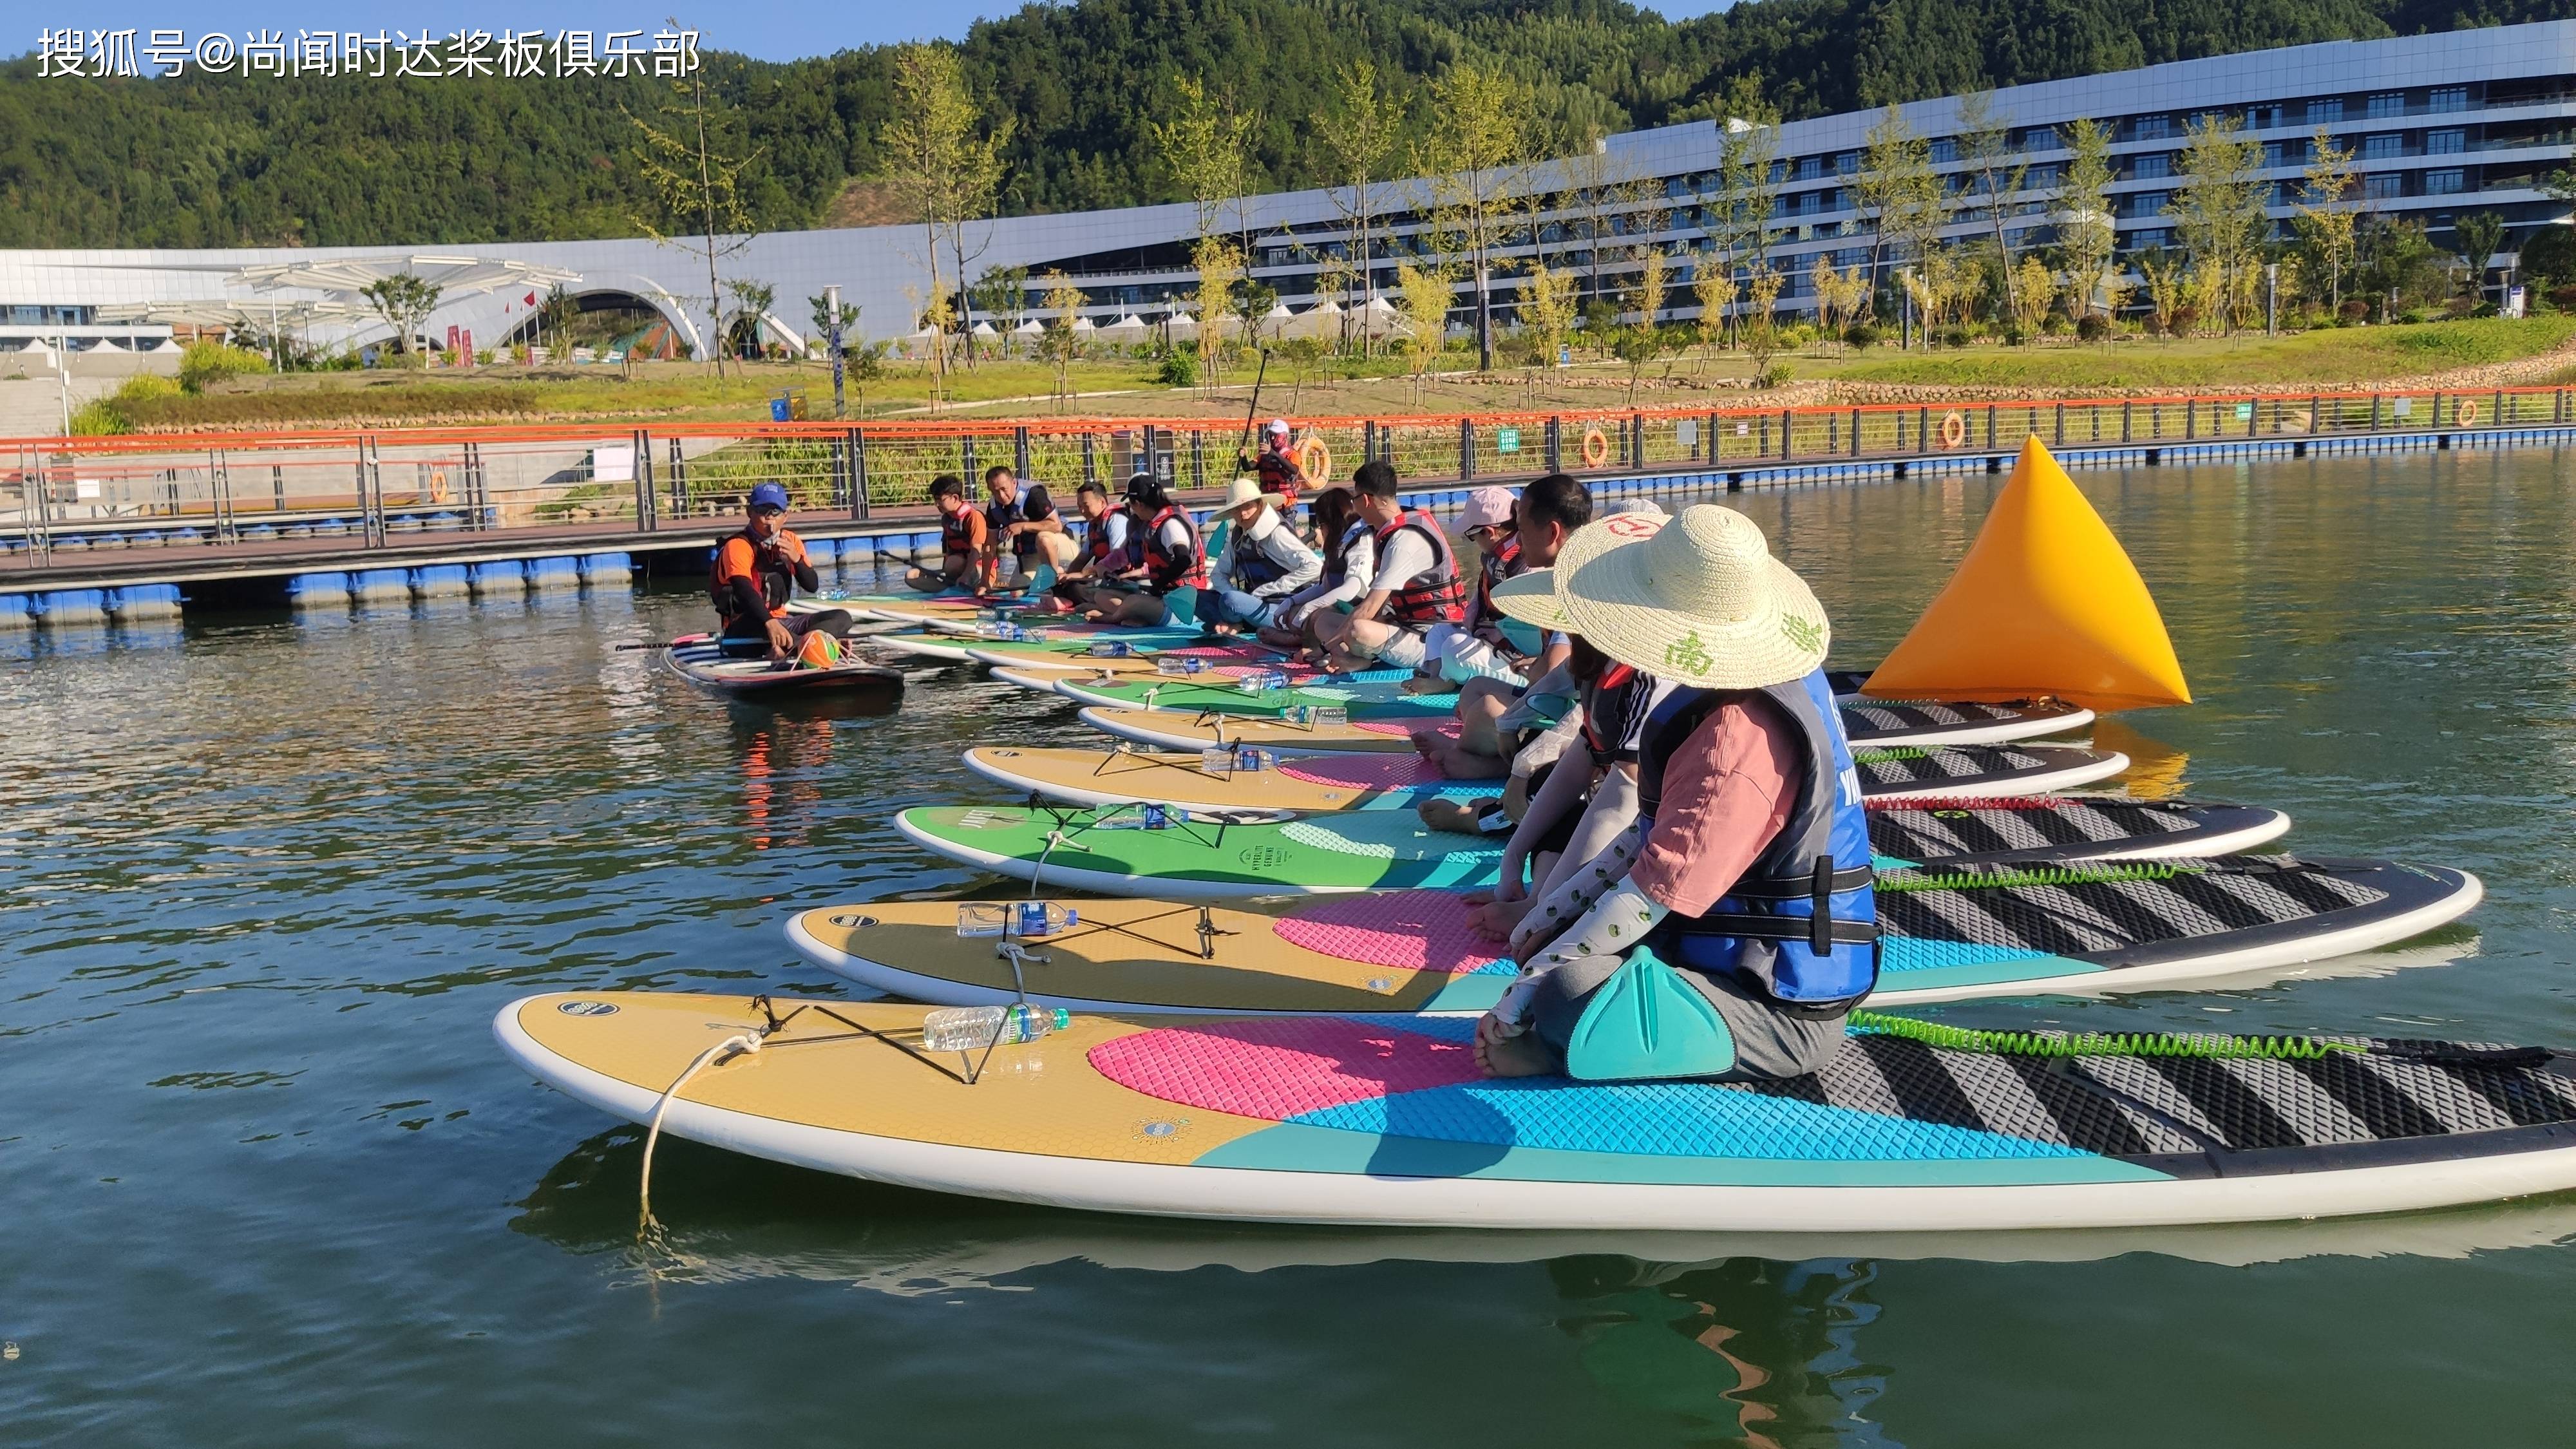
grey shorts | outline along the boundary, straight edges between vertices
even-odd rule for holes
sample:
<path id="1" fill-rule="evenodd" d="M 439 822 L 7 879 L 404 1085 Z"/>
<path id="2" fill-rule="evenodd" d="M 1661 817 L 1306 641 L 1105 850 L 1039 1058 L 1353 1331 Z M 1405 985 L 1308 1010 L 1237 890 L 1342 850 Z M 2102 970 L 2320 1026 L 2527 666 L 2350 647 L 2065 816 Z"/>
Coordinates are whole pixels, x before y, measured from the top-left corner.
<path id="1" fill-rule="evenodd" d="M 1844 1036 L 1843 1017 L 1794 1013 L 1730 980 L 1676 966 L 1678 974 L 1716 1008 L 1734 1039 L 1736 1066 L 1715 1081 L 1778 1080 L 1820 1071 L 1839 1049 Z M 1539 981 L 1526 1016 L 1533 1034 L 1555 1052 L 1559 1060 L 1593 993 L 1609 980 L 1625 959 L 1614 954 L 1580 957 L 1546 973 Z"/>

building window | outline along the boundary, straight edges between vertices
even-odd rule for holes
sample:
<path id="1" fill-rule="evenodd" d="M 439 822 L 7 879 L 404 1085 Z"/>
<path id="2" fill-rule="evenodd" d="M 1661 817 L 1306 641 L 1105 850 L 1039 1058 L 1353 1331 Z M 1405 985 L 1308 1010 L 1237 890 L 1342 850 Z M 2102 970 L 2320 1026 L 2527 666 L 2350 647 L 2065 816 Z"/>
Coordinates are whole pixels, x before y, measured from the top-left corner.
<path id="1" fill-rule="evenodd" d="M 2136 193 L 2130 197 L 2130 216 L 2151 216 L 2161 214 L 2169 201 L 2169 193 L 2162 191 L 2148 191 Z"/>
<path id="2" fill-rule="evenodd" d="M 2053 190 L 2059 183 L 2059 167 L 2052 163 L 2030 167 L 2025 179 L 2025 190 Z"/>
<path id="3" fill-rule="evenodd" d="M 2374 174 L 2364 177 L 2364 194 L 2366 199 L 2375 200 L 2393 199 L 2402 196 L 2402 177 L 2397 174 Z"/>
<path id="4" fill-rule="evenodd" d="M 2276 105 L 2249 106 L 2246 116 L 2246 125 L 2249 130 L 2258 130 L 2274 128 L 2285 124 L 2283 107 Z"/>
<path id="5" fill-rule="evenodd" d="M 2138 117 L 2133 124 L 2131 140 L 2148 140 L 2164 138 L 2175 134 L 2170 116 L 2162 115 Z"/>
<path id="6" fill-rule="evenodd" d="M 2311 99 L 2307 105 L 2307 119 L 2310 124 L 2317 125 L 2338 123 L 2343 120 L 2344 104 L 2342 97 Z"/>
<path id="7" fill-rule="evenodd" d="M 2263 143 L 2261 167 L 2267 169 L 2276 168 L 2285 164 L 2285 143 L 2276 141 Z"/>
<path id="8" fill-rule="evenodd" d="M 2403 135 L 2396 133 L 2385 133 L 2367 136 L 2363 140 L 2362 157 L 2368 160 L 2381 160 L 2398 158 L 2404 154 Z"/>
<path id="9" fill-rule="evenodd" d="M 1861 169 L 1862 160 L 1861 153 L 1855 150 L 1839 153 L 1835 158 L 1834 169 L 1838 176 L 1850 176 L 1857 175 Z"/>
<path id="10" fill-rule="evenodd" d="M 2366 118 L 2376 119 L 2402 116 L 2405 112 L 2403 92 L 2379 92 L 2368 96 Z"/>
<path id="11" fill-rule="evenodd" d="M 1957 143 L 1955 139 L 1945 137 L 1932 140 L 1930 144 L 1930 160 L 1935 164 L 1955 163 L 1958 158 Z"/>
<path id="12" fill-rule="evenodd" d="M 2431 155 L 2464 153 L 2465 149 L 2465 131 L 2460 129 L 2432 130 L 2426 134 L 2425 153 Z"/>
<path id="13" fill-rule="evenodd" d="M 1824 174 L 1824 158 L 1813 156 L 1799 159 L 1796 176 L 1801 180 L 1818 179 Z"/>
<path id="14" fill-rule="evenodd" d="M 2443 195 L 2460 193 L 2465 190 L 2465 170 L 2458 168 L 2428 170 L 2424 175 L 2424 190 L 2426 195 Z"/>
<path id="15" fill-rule="evenodd" d="M 2159 179 L 2172 175 L 2172 153 L 2149 153 L 2132 158 L 2131 179 Z"/>
<path id="16" fill-rule="evenodd" d="M 2433 88 L 2430 93 L 2427 110 L 2437 113 L 2463 111 L 2468 108 L 2467 88 L 2463 86 Z"/>
<path id="17" fill-rule="evenodd" d="M 2129 239 L 2132 245 L 2139 248 L 2168 246 L 2171 242 L 2172 234 L 2170 228 L 2147 228 L 2132 232 Z"/>

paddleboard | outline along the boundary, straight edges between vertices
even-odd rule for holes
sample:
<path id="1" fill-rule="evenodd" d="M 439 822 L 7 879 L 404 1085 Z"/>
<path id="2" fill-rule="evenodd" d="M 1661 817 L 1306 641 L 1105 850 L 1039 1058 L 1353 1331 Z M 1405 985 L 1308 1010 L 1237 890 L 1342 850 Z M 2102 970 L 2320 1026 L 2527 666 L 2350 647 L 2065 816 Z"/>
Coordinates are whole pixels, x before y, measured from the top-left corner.
<path id="1" fill-rule="evenodd" d="M 662 652 L 666 664 L 682 677 L 699 686 L 730 697 L 775 697 L 864 688 L 900 691 L 906 682 L 899 671 L 853 658 L 828 669 L 800 669 L 765 658 L 728 658 L 713 635 L 699 634 L 675 640 Z"/>
<path id="2" fill-rule="evenodd" d="M 1191 678 L 1164 674 L 1164 660 L 1192 660 L 1201 680 L 1231 678 L 1254 669 L 1277 669 L 1295 680 L 1320 677 L 1323 671 L 1309 665 L 1291 663 L 1285 656 L 1254 641 L 1229 641 L 1196 632 L 1159 640 L 1133 641 L 1112 635 L 1029 641 L 972 640 L 967 651 L 975 660 L 1038 678 L 1061 669 L 1067 678 L 1085 674 L 1093 678 Z M 1131 653 L 1093 654 L 1091 649 L 1124 644 Z"/>
<path id="3" fill-rule="evenodd" d="M 1195 751 L 1220 744 L 1258 744 L 1281 755 L 1400 754 L 1415 752 L 1412 734 L 1419 730 L 1455 739 L 1459 728 L 1453 717 L 1355 718 L 1344 724 L 1310 723 L 1218 713 L 1186 714 L 1173 710 L 1086 705 L 1078 712 L 1082 722 L 1115 738 L 1161 750 Z M 2033 714 L 1998 705 L 1845 706 L 1843 717 L 1849 742 L 1856 748 L 1937 748 L 2012 741 L 2076 728 L 2091 721 L 2091 712 L 2055 705 L 2033 706 Z M 1039 687 L 1021 670 L 994 671 L 1027 687 Z M 2012 718 L 1988 718 L 1989 710 Z"/>
<path id="4" fill-rule="evenodd" d="M 2576 1061 L 2554 1052 L 2350 1038 L 2172 1038 L 2084 1043 L 2049 1036 L 1923 1039 L 1919 1023 L 1855 1030 L 1820 1074 L 1774 1084 L 1578 1084 L 1556 1078 L 1482 1079 L 1463 1022 L 1077 1016 L 1064 1031 L 972 1059 L 916 1053 L 923 1007 L 578 990 L 520 998 L 495 1017 L 498 1044 L 521 1069 L 613 1117 L 644 1123 L 664 1104 L 663 1132 L 753 1156 L 927 1190 L 1101 1212 L 1383 1226 L 1605 1231 L 1862 1232 L 2155 1226 L 2387 1213 L 2576 1188 Z M 720 1054 L 672 1093 L 694 1060 L 738 1036 L 758 1050 Z"/>
<path id="5" fill-rule="evenodd" d="M 1459 701 L 1454 688 L 1431 694 L 1406 693 L 1402 686 L 1415 671 L 1398 669 L 1319 675 L 1283 687 L 1248 687 L 1240 676 L 1254 671 L 1233 670 L 1218 678 L 1104 677 L 1098 670 L 1015 666 L 994 669 L 995 677 L 1034 690 L 1051 691 L 1085 705 L 1193 715 L 1215 715 L 1276 720 L 1286 711 L 1303 708 L 1340 708 L 1353 723 L 1365 721 L 1433 722 L 1453 718 Z"/>
<path id="6" fill-rule="evenodd" d="M 2389 946 L 2459 918 L 2481 898 L 2481 883 L 2463 871 L 2384 862 L 2245 856 L 2208 861 L 2112 862 L 2050 867 L 1972 864 L 1883 873 L 1876 899 L 1885 936 L 1875 1002 L 1900 1004 L 2053 991 L 2091 993 L 2170 987 Z M 1171 900 L 1096 899 L 1076 902 L 1080 925 L 1027 943 L 1040 961 L 1027 972 L 1030 998 L 1079 1010 L 1482 1013 L 1513 979 L 1500 944 L 1471 931 L 1462 896 L 1427 890 L 1330 897 L 1277 917 Z M 881 991 L 942 1004 L 985 1004 L 1012 998 L 1013 965 L 988 938 L 959 936 L 958 901 L 838 905 L 801 912 L 788 923 L 790 942 L 811 961 Z"/>
<path id="7" fill-rule="evenodd" d="M 1494 886 L 1507 836 L 1434 831 L 1408 812 L 1358 811 L 1281 818 L 1234 812 L 1182 812 L 1145 804 L 1085 808 L 923 807 L 898 812 L 896 828 L 926 850 L 1039 889 L 1192 900 L 1329 894 L 1416 888 L 1475 890 Z M 2284 834 L 2290 821 L 2280 812 L 2245 806 L 2065 799 L 2028 799 L 1944 805 L 1888 805 L 1868 811 L 1872 846 L 1881 870 L 1929 863 L 2066 861 L 2204 856 L 2250 849 Z"/>
<path id="8" fill-rule="evenodd" d="M 1426 798 L 1486 799 L 1502 794 L 1502 780 L 1450 781 L 1417 754 L 1292 757 L 1269 769 L 1241 772 L 1208 768 L 1199 752 L 1150 752 L 1126 747 L 1103 750 L 978 746 L 962 756 L 967 769 L 1011 789 L 1092 806 L 1154 801 L 1192 809 L 1315 812 L 1414 808 Z M 2126 755 L 2071 746 L 2025 744 L 1929 750 L 1858 750 L 1854 756 L 1865 796 L 1875 799 L 1989 798 L 2060 792 L 2118 775 L 2129 766 Z"/>

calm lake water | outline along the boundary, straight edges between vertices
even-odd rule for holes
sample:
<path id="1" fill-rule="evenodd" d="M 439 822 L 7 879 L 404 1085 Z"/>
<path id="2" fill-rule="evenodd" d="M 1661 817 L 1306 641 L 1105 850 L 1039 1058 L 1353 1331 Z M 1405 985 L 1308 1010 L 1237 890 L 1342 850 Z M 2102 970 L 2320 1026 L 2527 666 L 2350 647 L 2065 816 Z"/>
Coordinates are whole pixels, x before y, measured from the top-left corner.
<path id="1" fill-rule="evenodd" d="M 499 1055 L 487 1023 L 515 995 L 564 987 L 835 993 L 781 938 L 790 905 L 967 887 L 970 874 L 915 852 L 885 822 L 899 806 L 991 796 L 954 758 L 973 739 L 1080 740 L 1069 711 L 962 672 L 922 674 L 894 717 L 785 716 L 709 701 L 616 647 L 696 625 L 699 597 L 677 590 L 0 640 L 0 1341 L 0 1444 L 1046 1443 L 2142 1445 L 2569 1444 L 2576 1399 L 2576 1202 L 2264 1230 L 1969 1242 L 1707 1242 L 1666 1263 L 1617 1241 L 1252 1229 L 1097 1218 L 883 1189 L 666 1142 L 655 1175 L 668 1252 L 632 1246 L 639 1135 L 531 1082 Z M 2489 903 L 2390 974 L 2097 1002 L 1980 1003 L 1951 1019 L 2576 1042 L 2576 456 L 2530 450 L 2078 475 L 2156 590 L 2202 702 L 2102 730 L 2141 761 L 2140 784 L 2287 807 L 2307 851 L 2410 856 L 2482 874 Z M 1895 641 L 1971 538 L 1996 482 L 1977 478 L 1749 495 L 1740 500 L 1825 598 L 1843 662 L 1865 663 Z"/>

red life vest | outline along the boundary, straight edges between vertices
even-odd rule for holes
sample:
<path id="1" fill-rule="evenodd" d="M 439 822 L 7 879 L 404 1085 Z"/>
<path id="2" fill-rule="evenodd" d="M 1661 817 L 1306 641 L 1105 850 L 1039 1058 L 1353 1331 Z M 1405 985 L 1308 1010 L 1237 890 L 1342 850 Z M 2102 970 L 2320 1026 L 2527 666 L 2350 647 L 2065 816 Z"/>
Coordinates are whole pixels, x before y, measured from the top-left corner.
<path id="1" fill-rule="evenodd" d="M 1130 566 L 1131 551 L 1123 545 L 1113 546 L 1109 541 L 1109 522 L 1120 515 L 1114 510 L 1088 523 L 1085 549 L 1090 573 L 1097 578 L 1118 573 Z M 1131 517 L 1128 521 L 1131 533 L 1134 525 Z"/>
<path id="2" fill-rule="evenodd" d="M 1496 585 L 1520 573 L 1521 550 L 1517 534 L 1506 535 L 1501 548 L 1482 556 L 1471 615 L 1476 636 L 1497 647 L 1519 652 L 1502 634 L 1503 617 L 1491 602 L 1492 590 Z"/>
<path id="3" fill-rule="evenodd" d="M 1209 581 L 1203 540 L 1197 525 L 1187 512 L 1168 504 L 1146 525 L 1142 548 L 1150 592 L 1160 595 L 1181 587 L 1204 588 Z M 1173 550 L 1162 538 L 1163 524 L 1173 520 L 1180 521 L 1189 536 L 1187 554 Z"/>
<path id="4" fill-rule="evenodd" d="M 976 552 L 976 542 L 971 521 L 976 515 L 974 509 L 962 507 L 953 513 L 943 512 L 941 516 L 942 549 L 944 555 L 964 555 Z"/>
<path id="5" fill-rule="evenodd" d="M 1433 547 L 1433 566 L 1410 579 L 1391 593 L 1387 608 L 1390 622 L 1421 629 L 1437 623 L 1460 623 L 1464 617 L 1466 588 L 1458 573 L 1454 555 L 1444 532 L 1429 515 L 1417 512 L 1399 512 L 1399 516 L 1377 532 L 1377 557 L 1383 567 L 1393 536 L 1408 528 L 1421 534 Z"/>

